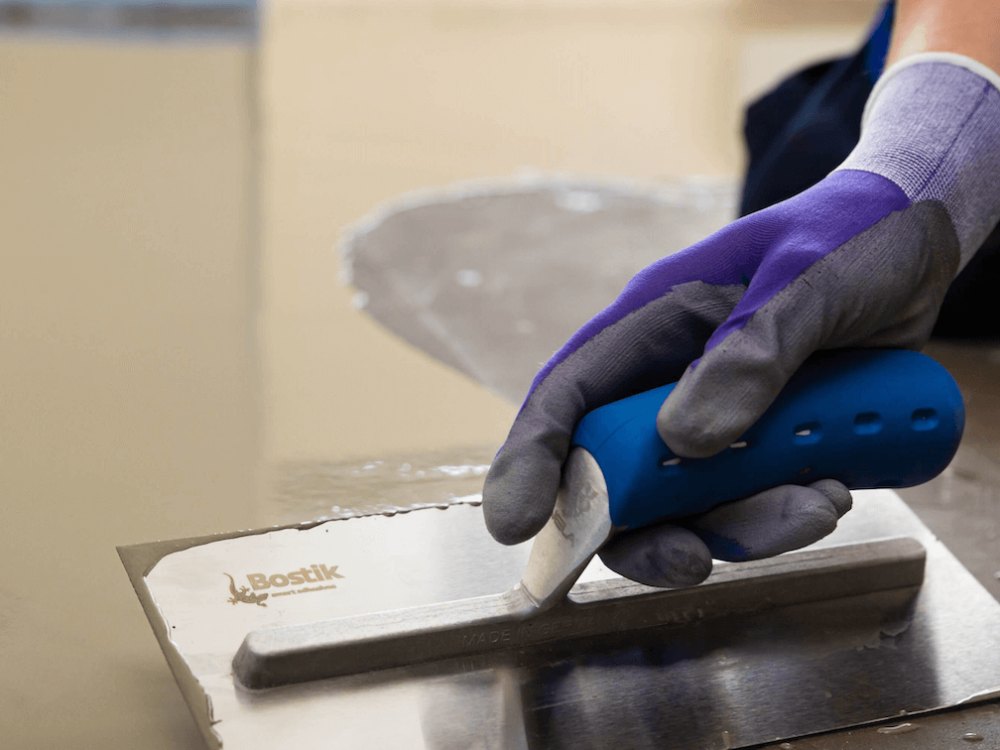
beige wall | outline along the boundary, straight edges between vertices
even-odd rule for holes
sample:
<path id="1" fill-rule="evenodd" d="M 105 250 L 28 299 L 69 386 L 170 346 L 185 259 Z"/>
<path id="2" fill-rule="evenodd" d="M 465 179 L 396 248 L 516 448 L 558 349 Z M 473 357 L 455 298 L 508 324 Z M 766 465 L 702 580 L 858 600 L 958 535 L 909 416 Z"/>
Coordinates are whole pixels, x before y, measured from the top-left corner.
<path id="1" fill-rule="evenodd" d="M 122 571 L 114 545 L 247 524 L 255 490 L 260 438 L 258 355 L 252 329 L 257 262 L 250 235 L 254 184 L 249 109 L 251 54 L 236 45 L 146 45 L 142 44 L 0 39 L 0 439 L 0 496 L 5 514 L 0 524 L 0 654 L 0 700 L 4 748 L 194 747 L 197 738 Z"/>

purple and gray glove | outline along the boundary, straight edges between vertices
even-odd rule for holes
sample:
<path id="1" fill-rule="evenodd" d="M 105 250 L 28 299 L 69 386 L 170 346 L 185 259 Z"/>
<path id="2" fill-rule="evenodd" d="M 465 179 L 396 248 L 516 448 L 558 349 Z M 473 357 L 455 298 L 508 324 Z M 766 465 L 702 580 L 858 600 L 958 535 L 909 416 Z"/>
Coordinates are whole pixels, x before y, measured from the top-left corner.
<path id="1" fill-rule="evenodd" d="M 679 379 L 679 384 L 660 409 L 656 427 L 674 453 L 693 458 L 710 456 L 729 446 L 760 417 L 804 360 L 818 350 L 846 347 L 920 348 L 928 339 L 948 286 L 1000 219 L 1000 76 L 971 59 L 952 54 L 927 52 L 893 66 L 878 82 L 865 110 L 861 140 L 846 162 L 817 185 L 786 201 L 736 221 L 706 239 L 639 272 L 615 302 L 582 327 L 540 371 L 485 481 L 483 504 L 487 527 L 498 541 L 518 544 L 537 533 L 550 516 L 574 427 L 583 414 L 606 403 Z M 713 558 L 737 561 L 765 557 L 810 544 L 831 532 L 852 503 L 847 487 L 830 479 L 805 486 L 781 486 L 687 520 L 620 534 L 600 551 L 604 563 L 624 576 L 652 585 L 675 586 L 696 584 L 710 574 Z"/>

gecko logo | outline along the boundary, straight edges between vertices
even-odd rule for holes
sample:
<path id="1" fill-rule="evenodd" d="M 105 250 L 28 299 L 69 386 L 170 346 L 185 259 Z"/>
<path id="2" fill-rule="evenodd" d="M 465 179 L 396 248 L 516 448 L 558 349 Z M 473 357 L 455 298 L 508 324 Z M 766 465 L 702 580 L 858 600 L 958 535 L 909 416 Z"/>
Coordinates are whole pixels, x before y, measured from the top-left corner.
<path id="1" fill-rule="evenodd" d="M 257 606 L 266 607 L 265 601 L 268 597 L 268 594 L 258 594 L 251 592 L 247 586 L 242 586 L 238 588 L 234 579 L 229 573 L 223 573 L 230 580 L 229 589 L 231 595 L 227 602 L 235 605 L 239 603 L 256 604 Z"/>
<path id="2" fill-rule="evenodd" d="M 238 586 L 236 580 L 229 573 L 223 573 L 229 580 L 230 598 L 226 601 L 231 604 L 246 603 L 266 607 L 265 599 L 277 597 L 332 590 L 338 587 L 330 581 L 344 578 L 336 565 L 313 564 L 287 573 L 252 573 L 245 575 L 250 586 Z M 268 593 L 257 593 L 266 589 Z"/>

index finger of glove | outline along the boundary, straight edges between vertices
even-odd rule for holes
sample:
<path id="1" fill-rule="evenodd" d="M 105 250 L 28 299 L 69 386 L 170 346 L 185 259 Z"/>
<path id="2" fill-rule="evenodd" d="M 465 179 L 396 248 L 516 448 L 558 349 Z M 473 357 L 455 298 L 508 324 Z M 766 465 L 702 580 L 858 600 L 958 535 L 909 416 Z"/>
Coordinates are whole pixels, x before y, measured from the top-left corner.
<path id="1" fill-rule="evenodd" d="M 539 531 L 551 514 L 575 425 L 587 412 L 601 405 L 675 380 L 702 350 L 706 340 L 732 309 L 745 289 L 742 285 L 717 286 L 700 282 L 688 282 L 669 289 L 666 293 L 634 309 L 627 308 L 627 290 L 618 301 L 577 333 L 539 374 L 487 476 L 483 492 L 484 515 L 489 532 L 501 543 L 513 544 L 525 541 Z"/>

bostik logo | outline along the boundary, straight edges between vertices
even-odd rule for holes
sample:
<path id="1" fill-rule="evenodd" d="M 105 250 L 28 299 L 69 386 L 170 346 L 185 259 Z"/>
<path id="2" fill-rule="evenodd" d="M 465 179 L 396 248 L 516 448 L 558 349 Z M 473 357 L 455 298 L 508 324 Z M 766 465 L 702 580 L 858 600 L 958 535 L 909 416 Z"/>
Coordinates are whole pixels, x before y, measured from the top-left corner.
<path id="1" fill-rule="evenodd" d="M 227 601 L 232 604 L 243 603 L 266 607 L 265 600 L 269 598 L 336 589 L 336 584 L 329 581 L 344 578 L 336 565 L 312 564 L 313 565 L 284 573 L 247 573 L 246 578 L 253 590 L 246 586 L 238 586 L 232 576 L 227 573 L 223 574 L 230 580 L 229 589 L 231 596 Z M 269 593 L 256 593 L 265 590 Z"/>

